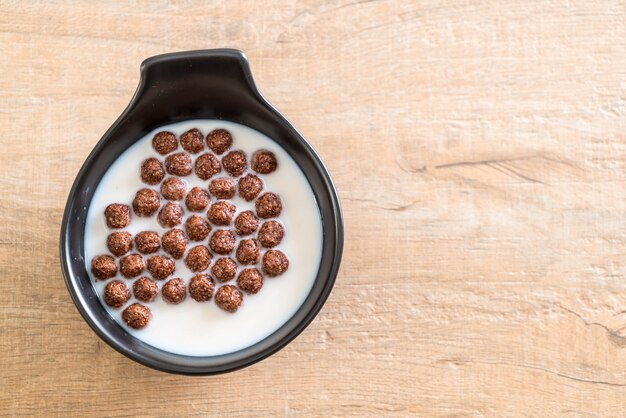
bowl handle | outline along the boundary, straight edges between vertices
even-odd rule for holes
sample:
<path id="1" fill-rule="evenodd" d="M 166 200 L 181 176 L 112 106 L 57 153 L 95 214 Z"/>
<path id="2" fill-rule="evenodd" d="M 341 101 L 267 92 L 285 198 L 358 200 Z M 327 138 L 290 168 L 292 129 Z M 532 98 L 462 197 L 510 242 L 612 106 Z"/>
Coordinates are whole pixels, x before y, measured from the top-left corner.
<path id="1" fill-rule="evenodd" d="M 147 59 L 141 64 L 141 78 L 137 89 L 126 110 L 119 119 L 120 125 L 138 125 L 140 120 L 144 127 L 157 126 L 164 123 L 170 123 L 191 118 L 210 118 L 238 120 L 237 109 L 244 107 L 245 103 L 255 102 L 263 106 L 270 106 L 258 90 L 254 82 L 247 57 L 242 51 L 234 49 L 212 49 L 206 50 L 179 52 L 155 56 Z"/>

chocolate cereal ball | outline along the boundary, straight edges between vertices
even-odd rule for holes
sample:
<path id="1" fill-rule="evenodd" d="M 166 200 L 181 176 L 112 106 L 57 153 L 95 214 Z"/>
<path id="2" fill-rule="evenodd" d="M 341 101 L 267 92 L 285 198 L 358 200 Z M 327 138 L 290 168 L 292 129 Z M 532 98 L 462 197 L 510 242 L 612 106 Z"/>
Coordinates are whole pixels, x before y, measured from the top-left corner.
<path id="1" fill-rule="evenodd" d="M 166 200 L 170 200 L 174 201 L 183 199 L 185 195 L 186 191 L 186 185 L 184 181 L 179 178 L 175 177 L 169 177 L 165 179 L 161 185 L 160 190 L 161 194 Z"/>
<path id="2" fill-rule="evenodd" d="M 91 267 L 91 271 L 97 279 L 101 280 L 105 280 L 114 277 L 117 273 L 117 266 L 113 257 L 109 255 L 99 255 L 92 259 Z"/>
<path id="3" fill-rule="evenodd" d="M 263 277 L 257 268 L 248 268 L 241 271 L 236 281 L 239 288 L 249 294 L 256 294 L 261 288 L 263 284 Z"/>
<path id="4" fill-rule="evenodd" d="M 217 260 L 211 268 L 211 272 L 215 278 L 221 282 L 226 282 L 231 280 L 235 277 L 237 269 L 236 263 L 230 258 L 226 258 L 224 257 Z"/>
<path id="5" fill-rule="evenodd" d="M 229 149 L 233 141 L 232 136 L 228 130 L 222 129 L 217 129 L 210 132 L 207 136 L 206 140 L 209 147 L 212 151 L 219 155 L 220 155 L 228 149 Z"/>
<path id="6" fill-rule="evenodd" d="M 143 302 L 149 302 L 154 301 L 158 293 L 158 284 L 151 280 L 146 277 L 141 277 L 133 283 L 133 293 L 136 299 Z"/>
<path id="7" fill-rule="evenodd" d="M 194 166 L 195 172 L 198 177 L 203 180 L 207 180 L 213 176 L 221 171 L 220 163 L 216 156 L 210 153 L 206 153 L 201 155 L 197 158 Z"/>
<path id="8" fill-rule="evenodd" d="M 258 233 L 258 239 L 263 247 L 267 248 L 271 248 L 277 246 L 282 241 L 284 234 L 284 227 L 278 222 L 274 220 L 270 220 L 263 223 Z"/>
<path id="9" fill-rule="evenodd" d="M 140 172 L 141 180 L 145 183 L 151 185 L 155 185 L 160 183 L 163 179 L 165 175 L 165 171 L 163 166 L 161 162 L 156 158 L 148 158 L 142 162 Z"/>
<path id="10" fill-rule="evenodd" d="M 173 133 L 166 131 L 161 131 L 156 134 L 153 138 L 152 143 L 154 149 L 161 155 L 165 155 L 177 149 L 178 146 L 176 137 Z"/>
<path id="11" fill-rule="evenodd" d="M 190 249 L 185 258 L 185 263 L 190 270 L 194 272 L 198 272 L 206 270 L 209 266 L 212 258 L 212 255 L 207 247 L 203 245 L 198 245 Z"/>
<path id="12" fill-rule="evenodd" d="M 234 249 L 236 242 L 234 234 L 228 230 L 218 230 L 214 232 L 209 241 L 209 245 L 212 251 L 218 254 L 223 254 L 221 255 L 229 254 Z"/>
<path id="13" fill-rule="evenodd" d="M 202 302 L 209 301 L 213 295 L 215 288 L 214 282 L 208 275 L 204 274 L 198 274 L 191 279 L 188 286 L 190 295 L 194 300 L 198 302 Z"/>
<path id="14" fill-rule="evenodd" d="M 235 219 L 234 224 L 235 230 L 238 235 L 248 235 L 252 233 L 257 230 L 259 224 L 259 220 L 253 212 L 248 210 L 240 213 Z"/>
<path id="15" fill-rule="evenodd" d="M 289 263 L 287 258 L 284 253 L 279 250 L 270 249 L 263 256 L 262 266 L 264 271 L 268 276 L 273 277 L 280 275 L 288 269 Z"/>
<path id="16" fill-rule="evenodd" d="M 208 235 L 211 229 L 209 223 L 199 215 L 193 215 L 188 218 L 185 224 L 185 231 L 187 235 L 191 241 L 203 241 Z"/>
<path id="17" fill-rule="evenodd" d="M 198 129 L 194 128 L 183 133 L 180 138 L 180 142 L 183 149 L 190 153 L 195 154 L 201 151 L 204 147 L 204 136 Z"/>
<path id="18" fill-rule="evenodd" d="M 250 201 L 256 198 L 261 192 L 263 188 L 263 183 L 261 179 L 257 176 L 253 174 L 247 174 L 238 179 L 238 191 L 239 195 L 247 201 Z"/>
<path id="19" fill-rule="evenodd" d="M 106 243 L 107 247 L 111 253 L 118 257 L 119 257 L 127 253 L 132 247 L 132 235 L 125 231 L 111 233 L 107 238 Z"/>
<path id="20" fill-rule="evenodd" d="M 148 258 L 147 263 L 147 270 L 151 273 L 152 277 L 158 280 L 162 280 L 173 274 L 175 271 L 175 262 L 170 258 L 166 256 L 155 255 Z"/>
<path id="21" fill-rule="evenodd" d="M 103 299 L 105 303 L 109 306 L 116 308 L 120 308 L 130 299 L 131 295 L 130 291 L 126 285 L 122 281 L 118 280 L 111 281 L 105 286 Z"/>
<path id="22" fill-rule="evenodd" d="M 120 271 L 122 275 L 126 278 L 131 278 L 139 276 L 143 272 L 144 268 L 144 264 L 143 260 L 142 255 L 135 253 L 124 256 L 120 260 Z"/>
<path id="23" fill-rule="evenodd" d="M 229 285 L 222 285 L 218 290 L 215 297 L 215 301 L 218 306 L 225 311 L 232 313 L 236 312 L 242 303 L 243 297 L 242 293 L 235 286 Z"/>
<path id="24" fill-rule="evenodd" d="M 105 209 L 104 213 L 106 221 L 108 227 L 117 229 L 124 228 L 130 223 L 130 210 L 129 206 L 123 204 L 115 203 L 107 206 Z"/>
<path id="25" fill-rule="evenodd" d="M 222 159 L 222 164 L 225 170 L 230 174 L 235 177 L 240 176 L 244 171 L 247 165 L 247 159 L 245 153 L 242 151 L 238 150 L 236 151 L 232 151 L 225 155 Z"/>
<path id="26" fill-rule="evenodd" d="M 177 228 L 173 228 L 163 234 L 162 241 L 162 246 L 164 251 L 169 254 L 175 259 L 180 259 L 183 255 L 186 249 L 188 241 L 184 234 L 182 230 Z"/>
<path id="27" fill-rule="evenodd" d="M 262 174 L 269 174 L 273 172 L 277 169 L 277 160 L 274 154 L 267 150 L 262 149 L 255 152 L 254 153 L 251 160 L 251 168 L 256 172 Z"/>
<path id="28" fill-rule="evenodd" d="M 143 254 L 151 254 L 159 250 L 161 244 L 159 236 L 156 232 L 150 231 L 142 231 L 137 234 L 134 239 L 137 250 L 138 251 Z"/>
<path id="29" fill-rule="evenodd" d="M 240 241 L 236 251 L 236 258 L 241 264 L 246 265 L 250 265 L 258 263 L 260 256 L 260 247 L 258 241 L 253 239 L 245 239 Z"/>
<path id="30" fill-rule="evenodd" d="M 171 228 L 182 223 L 183 215 L 183 209 L 178 203 L 168 202 L 159 212 L 158 216 L 158 220 L 161 226 L 164 228 L 170 227 Z"/>
<path id="31" fill-rule="evenodd" d="M 211 205 L 207 213 L 207 217 L 213 224 L 223 226 L 229 225 L 232 221 L 234 215 L 236 211 L 236 206 L 228 201 L 221 200 Z"/>
<path id="32" fill-rule="evenodd" d="M 163 287 L 161 293 L 164 300 L 169 303 L 173 304 L 177 304 L 183 301 L 186 297 L 186 286 L 184 282 L 181 278 L 173 278 L 166 283 Z"/>
<path id="33" fill-rule="evenodd" d="M 168 156 L 165 160 L 165 168 L 168 174 L 172 175 L 181 176 L 186 176 L 192 173 L 192 160 L 190 155 L 184 152 L 180 152 Z"/>
<path id="34" fill-rule="evenodd" d="M 208 192 L 203 189 L 199 187 L 193 187 L 187 195 L 185 199 L 185 203 L 187 207 L 190 211 L 201 211 L 205 209 L 210 202 L 210 198 Z"/>
<path id="35" fill-rule="evenodd" d="M 216 178 L 211 181 L 209 187 L 209 191 L 212 195 L 218 199 L 230 199 L 234 197 L 235 191 L 235 186 L 232 180 L 227 178 Z"/>
<path id="36" fill-rule="evenodd" d="M 279 216 L 282 209 L 282 203 L 280 197 L 273 193 L 269 192 L 263 194 L 256 200 L 255 205 L 256 211 L 258 216 L 265 219 Z"/>
<path id="37" fill-rule="evenodd" d="M 158 193 L 154 190 L 145 188 L 138 191 L 135 196 L 132 203 L 134 212 L 141 217 L 147 217 L 151 216 L 156 213 L 160 206 L 160 199 Z"/>
<path id="38" fill-rule="evenodd" d="M 140 329 L 146 326 L 149 322 L 152 316 L 152 314 L 149 308 L 145 306 L 138 303 L 133 303 L 122 312 L 122 318 L 127 325 L 132 328 L 136 329 Z"/>

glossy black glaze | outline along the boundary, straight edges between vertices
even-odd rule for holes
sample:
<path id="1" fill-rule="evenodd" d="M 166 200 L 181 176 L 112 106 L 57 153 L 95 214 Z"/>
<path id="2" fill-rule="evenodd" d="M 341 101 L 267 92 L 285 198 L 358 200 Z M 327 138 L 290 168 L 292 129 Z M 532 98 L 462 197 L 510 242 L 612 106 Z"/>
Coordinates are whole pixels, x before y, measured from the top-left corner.
<path id="1" fill-rule="evenodd" d="M 60 251 L 62 269 L 70 295 L 85 320 L 102 339 L 115 349 L 130 358 L 155 369 L 180 374 L 216 374 L 235 370 L 252 364 L 278 351 L 297 336 L 316 316 L 330 293 L 339 268 L 343 246 L 343 226 L 341 210 L 336 190 L 328 173 L 317 154 L 286 118 L 267 102 L 255 86 L 246 56 L 240 51 L 232 49 L 215 49 L 168 54 L 152 57 L 142 62 L 140 83 L 129 105 L 91 152 L 78 174 L 68 197 L 61 228 Z M 83 240 L 87 211 L 94 191 L 106 170 L 122 152 L 147 133 L 160 126 L 190 119 L 223 119 L 246 125 L 274 139 L 294 158 L 304 172 L 313 188 L 322 216 L 324 241 L 321 265 L 313 288 L 303 305 L 289 321 L 269 337 L 246 349 L 225 355 L 206 357 L 181 356 L 157 349 L 134 338 L 112 319 L 100 302 L 86 271 Z"/>

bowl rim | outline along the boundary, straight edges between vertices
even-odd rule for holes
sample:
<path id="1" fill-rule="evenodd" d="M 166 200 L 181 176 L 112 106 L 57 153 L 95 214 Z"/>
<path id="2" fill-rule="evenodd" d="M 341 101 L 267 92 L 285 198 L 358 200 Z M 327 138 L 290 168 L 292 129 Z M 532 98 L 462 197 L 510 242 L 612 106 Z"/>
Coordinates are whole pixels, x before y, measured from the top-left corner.
<path id="1" fill-rule="evenodd" d="M 148 58 L 141 65 L 141 75 L 137 89 L 126 108 L 96 144 L 83 163 L 74 180 L 67 199 L 61 224 L 59 247 L 61 268 L 66 286 L 74 304 L 85 321 L 98 336 L 111 347 L 128 358 L 153 369 L 175 374 L 192 375 L 213 375 L 234 371 L 254 364 L 276 353 L 296 338 L 315 318 L 325 303 L 334 285 L 342 259 L 344 239 L 343 215 L 336 187 L 326 167 L 319 156 L 308 142 L 286 117 L 279 112 L 260 92 L 254 82 L 247 58 L 242 51 L 226 48 L 177 52 L 159 55 Z M 210 59 L 217 57 L 226 57 L 237 60 L 241 66 L 250 92 L 258 102 L 282 121 L 292 137 L 304 147 L 318 169 L 318 173 L 324 180 L 334 216 L 332 221 L 335 247 L 331 267 L 320 294 L 301 320 L 280 339 L 255 353 L 235 361 L 218 366 L 202 367 L 194 368 L 165 362 L 161 360 L 139 355 L 134 351 L 114 340 L 104 329 L 88 308 L 88 304 L 93 302 L 86 299 L 78 284 L 79 278 L 72 275 L 69 233 L 68 229 L 72 220 L 71 208 L 78 192 L 78 187 L 80 182 L 90 169 L 96 158 L 106 145 L 112 132 L 118 129 L 133 110 L 146 86 L 146 74 L 153 66 L 175 60 Z M 248 348 L 253 347 L 271 338 L 291 321 L 305 304 L 306 300 L 299 309 L 276 330 L 268 336 Z M 219 356 L 186 356 L 165 352 L 179 357 L 210 358 Z M 126 150 L 142 137 L 138 137 L 123 149 Z M 161 350 L 131 336 L 131 337 L 156 350 Z M 313 286 L 320 278 L 319 271 Z M 89 267 L 85 261 L 85 271 Z M 327 243 L 324 237 L 323 246 Z"/>

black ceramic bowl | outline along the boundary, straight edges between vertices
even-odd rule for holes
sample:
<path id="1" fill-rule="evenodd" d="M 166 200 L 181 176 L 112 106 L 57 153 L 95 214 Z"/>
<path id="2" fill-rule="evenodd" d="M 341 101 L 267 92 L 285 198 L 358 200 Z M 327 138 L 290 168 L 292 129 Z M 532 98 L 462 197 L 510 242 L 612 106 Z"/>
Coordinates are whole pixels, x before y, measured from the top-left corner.
<path id="1" fill-rule="evenodd" d="M 262 96 L 255 86 L 246 56 L 240 51 L 231 49 L 216 49 L 166 54 L 150 58 L 142 63 L 140 84 L 129 105 L 94 148 L 80 170 L 69 194 L 61 227 L 60 252 L 62 268 L 69 293 L 82 316 L 98 336 L 119 352 L 144 365 L 167 372 L 186 374 L 216 374 L 235 370 L 252 364 L 278 351 L 296 337 L 313 319 L 322 307 L 332 288 L 339 268 L 343 245 L 343 229 L 341 209 L 336 191 L 327 170 L 313 149 L 291 124 Z M 86 270 L 83 239 L 87 212 L 94 192 L 106 170 L 129 146 L 152 130 L 160 126 L 190 119 L 218 119 L 231 121 L 248 126 L 275 140 L 292 156 L 305 174 L 313 189 L 320 211 L 323 227 L 323 248 L 321 262 L 314 285 L 302 306 L 282 327 L 263 340 L 243 350 L 223 355 L 207 357 L 194 357 L 175 354 L 155 348 L 131 336 L 108 314 L 100 302 Z"/>

